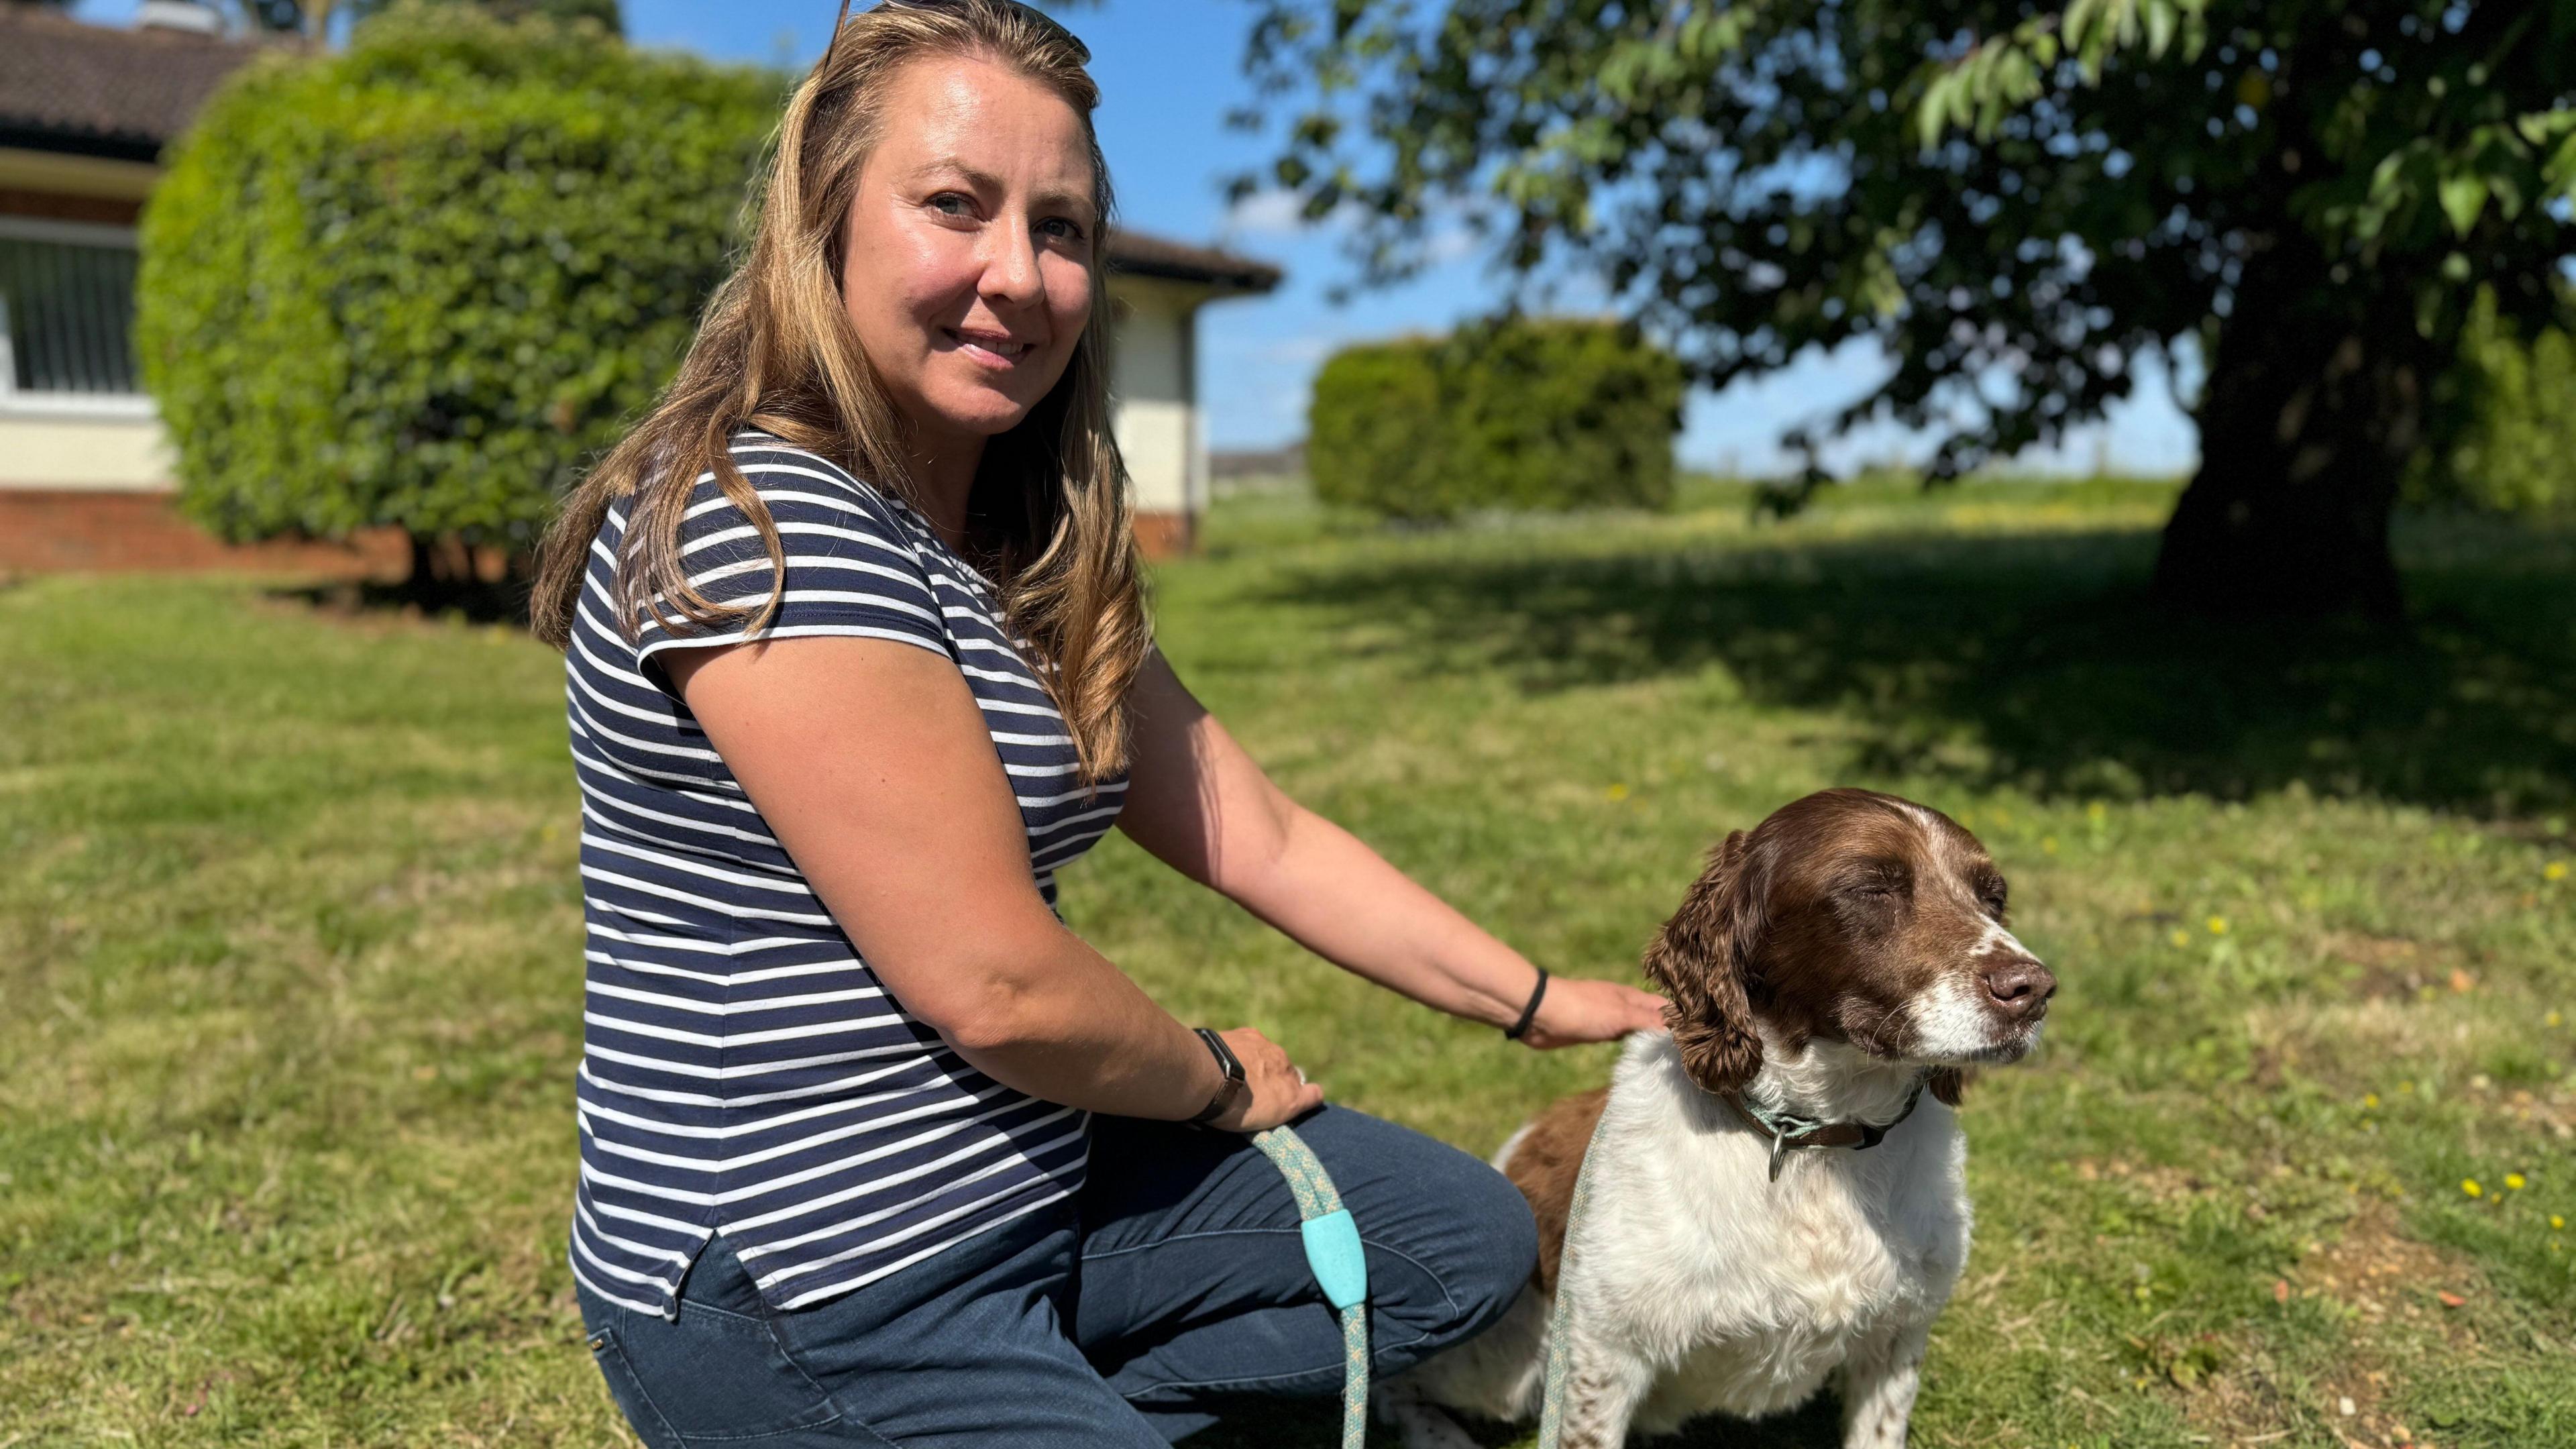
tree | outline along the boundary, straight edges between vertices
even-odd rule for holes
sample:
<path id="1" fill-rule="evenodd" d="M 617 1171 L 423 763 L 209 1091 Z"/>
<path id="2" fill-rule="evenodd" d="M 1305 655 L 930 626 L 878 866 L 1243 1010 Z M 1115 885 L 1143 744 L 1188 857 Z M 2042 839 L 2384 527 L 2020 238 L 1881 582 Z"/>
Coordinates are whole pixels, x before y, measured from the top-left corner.
<path id="1" fill-rule="evenodd" d="M 1402 0 L 1261 0 L 1246 63 L 1271 108 L 1290 112 L 1279 156 L 1257 183 L 1289 188 L 1311 216 L 1354 215 L 1364 282 L 1405 275 L 1445 227 L 1479 227 L 1520 276 L 1595 274 L 1711 386 L 1779 367 L 1808 348 L 1874 340 L 1894 362 L 1884 384 L 1793 443 L 1809 448 L 1875 417 L 1937 436 L 1936 480 L 2060 437 L 2130 391 L 2138 357 L 2195 342 L 2208 374 L 2197 408 L 2203 462 L 2166 527 L 2154 587 L 2173 603 L 2231 612 L 2399 609 L 2387 527 L 2403 476 L 2467 411 L 2450 405 L 2473 296 L 2491 291 L 2499 327 L 2516 339 L 2568 318 L 2552 276 L 2572 245 L 2564 200 L 2576 175 L 2576 0 L 1449 0 L 1428 16 Z"/>

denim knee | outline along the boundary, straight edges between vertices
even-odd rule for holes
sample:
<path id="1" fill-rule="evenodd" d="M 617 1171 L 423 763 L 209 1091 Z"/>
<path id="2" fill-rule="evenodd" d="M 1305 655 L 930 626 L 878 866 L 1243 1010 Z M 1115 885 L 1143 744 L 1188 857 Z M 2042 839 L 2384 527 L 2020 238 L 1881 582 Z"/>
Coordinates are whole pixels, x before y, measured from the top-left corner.
<path id="1" fill-rule="evenodd" d="M 1415 1245 L 1413 1253 L 1437 1279 L 1442 1292 L 1434 1301 L 1386 1304 L 1388 1313 L 1417 1327 L 1424 1336 L 1414 1351 L 1422 1355 L 1467 1339 L 1493 1323 L 1507 1310 L 1533 1275 L 1537 1260 L 1537 1228 L 1526 1198 L 1500 1173 L 1465 1153 L 1450 1153 L 1445 1160 L 1418 1164 L 1424 1171 L 1414 1184 L 1436 1208 L 1439 1226 L 1431 1241 Z"/>
<path id="2" fill-rule="evenodd" d="M 1534 1277 L 1538 1261 L 1538 1229 L 1526 1197 L 1502 1174 L 1480 1163 L 1474 1187 L 1462 1194 L 1461 1215 L 1477 1228 L 1451 1282 L 1451 1294 L 1458 1299 L 1465 1319 L 1454 1332 L 1455 1340 L 1470 1337 L 1500 1318 Z"/>

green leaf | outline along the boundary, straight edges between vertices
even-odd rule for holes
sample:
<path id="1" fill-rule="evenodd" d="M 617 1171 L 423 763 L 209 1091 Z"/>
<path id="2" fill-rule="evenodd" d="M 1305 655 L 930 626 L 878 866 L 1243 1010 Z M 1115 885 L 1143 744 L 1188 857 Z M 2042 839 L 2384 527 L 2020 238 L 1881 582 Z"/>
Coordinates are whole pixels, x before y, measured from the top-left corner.
<path id="1" fill-rule="evenodd" d="M 2162 58 L 2172 42 L 2180 17 L 2173 0 L 2142 0 L 2140 7 L 2146 27 L 2149 55 L 2154 58 Z"/>
<path id="2" fill-rule="evenodd" d="M 2473 229 L 2485 205 L 2488 194 L 2488 185 L 2484 177 L 2474 174 L 2448 176 L 2442 179 L 2438 189 L 2440 205 L 2457 233 L 2464 236 Z"/>

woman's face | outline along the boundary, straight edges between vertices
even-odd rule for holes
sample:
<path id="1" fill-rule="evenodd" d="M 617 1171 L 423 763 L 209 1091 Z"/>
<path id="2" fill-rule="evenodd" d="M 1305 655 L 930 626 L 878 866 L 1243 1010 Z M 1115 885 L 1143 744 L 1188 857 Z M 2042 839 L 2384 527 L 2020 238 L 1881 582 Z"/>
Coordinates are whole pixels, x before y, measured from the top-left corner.
<path id="1" fill-rule="evenodd" d="M 1017 424 L 1060 379 L 1088 319 L 1098 232 L 1089 144 L 1080 117 L 1068 102 L 1038 82 L 985 60 L 944 57 L 917 61 L 896 74 L 885 99 L 886 130 L 862 168 L 846 231 L 842 294 L 860 343 L 925 454 L 978 443 Z"/>

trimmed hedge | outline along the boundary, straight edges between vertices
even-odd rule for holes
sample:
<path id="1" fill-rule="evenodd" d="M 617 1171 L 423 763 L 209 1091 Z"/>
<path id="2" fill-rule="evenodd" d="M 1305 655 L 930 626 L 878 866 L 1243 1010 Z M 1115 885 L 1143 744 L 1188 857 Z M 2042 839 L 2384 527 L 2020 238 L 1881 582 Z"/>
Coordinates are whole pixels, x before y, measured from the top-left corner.
<path id="1" fill-rule="evenodd" d="M 137 334 L 146 377 L 177 447 L 182 507 L 223 537 L 334 536 L 377 524 L 516 550 L 532 543 L 561 488 L 666 382 L 727 265 L 749 182 L 785 96 L 779 75 L 629 49 L 590 25 L 498 21 L 465 7 L 398 10 L 360 26 L 346 54 L 264 57 L 230 81 L 179 145 L 143 222 Z"/>
<path id="2" fill-rule="evenodd" d="M 2446 456 L 2435 460 L 2419 491 L 2501 512 L 2535 514 L 2576 512 L 2576 341 L 2563 331 L 2546 330 L 2526 347 L 2497 325 L 2491 300 L 2482 298 L 2472 316 L 2464 350 L 2467 420 L 2462 434 Z"/>
<path id="3" fill-rule="evenodd" d="M 1685 376 L 1680 362 L 1624 325 L 1582 319 L 1522 320 L 1463 329 L 1446 339 L 1406 339 L 1345 349 L 1326 362 L 1315 382 L 1309 421 L 1308 463 L 1319 497 L 1397 519 L 1444 519 L 1470 508 L 1554 510 L 1607 506 L 1663 507 L 1670 502 Z"/>

